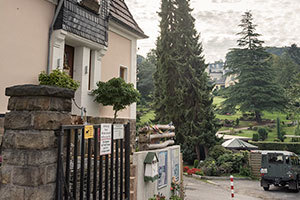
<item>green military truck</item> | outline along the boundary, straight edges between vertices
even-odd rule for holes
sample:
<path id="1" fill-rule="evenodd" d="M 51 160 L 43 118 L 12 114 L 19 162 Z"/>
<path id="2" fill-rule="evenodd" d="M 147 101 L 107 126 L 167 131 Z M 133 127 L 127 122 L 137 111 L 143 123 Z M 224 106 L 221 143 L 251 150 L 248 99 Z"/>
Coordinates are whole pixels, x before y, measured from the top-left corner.
<path id="1" fill-rule="evenodd" d="M 289 189 L 296 190 L 294 191 L 299 192 L 300 176 L 300 170 L 299 157 L 294 153 L 286 151 L 262 151 L 262 157 L 260 173 L 261 173 L 261 186 L 267 191 L 272 184 L 276 186 L 283 186 L 288 185 Z"/>

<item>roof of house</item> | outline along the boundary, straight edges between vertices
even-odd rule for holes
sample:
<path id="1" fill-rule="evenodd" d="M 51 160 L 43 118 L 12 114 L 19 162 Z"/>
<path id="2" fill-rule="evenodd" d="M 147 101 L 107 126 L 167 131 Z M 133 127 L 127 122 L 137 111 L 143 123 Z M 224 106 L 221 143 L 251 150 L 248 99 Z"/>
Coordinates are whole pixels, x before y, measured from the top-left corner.
<path id="1" fill-rule="evenodd" d="M 148 38 L 148 37 L 138 25 L 136 21 L 135 21 L 126 4 L 124 0 L 111 0 L 110 9 L 110 18 L 124 26 L 138 35 L 143 38 Z"/>

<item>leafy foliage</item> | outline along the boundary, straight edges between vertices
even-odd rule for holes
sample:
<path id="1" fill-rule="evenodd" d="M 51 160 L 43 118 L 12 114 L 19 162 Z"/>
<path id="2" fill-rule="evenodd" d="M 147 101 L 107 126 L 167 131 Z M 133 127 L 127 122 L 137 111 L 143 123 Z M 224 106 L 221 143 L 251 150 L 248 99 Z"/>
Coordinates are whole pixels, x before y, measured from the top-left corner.
<path id="1" fill-rule="evenodd" d="M 255 32 L 256 27 L 251 20 L 253 20 L 251 12 L 245 12 L 239 26 L 243 29 L 238 35 L 242 37 L 237 41 L 239 48 L 233 49 L 227 54 L 225 67 L 229 69 L 231 74 L 236 74 L 239 81 L 233 86 L 229 87 L 227 90 L 228 99 L 224 100 L 225 107 L 235 108 L 237 105 L 242 112 L 254 112 L 256 116 L 256 121 L 261 123 L 261 112 L 265 110 L 270 111 L 278 110 L 281 111 L 285 108 L 286 98 L 285 100 L 283 89 L 273 81 L 274 75 L 271 68 L 270 59 L 270 54 L 266 52 L 264 48 L 262 47 L 263 41 L 258 39 L 259 34 Z"/>
<path id="2" fill-rule="evenodd" d="M 228 150 L 222 146 L 220 145 L 215 145 L 214 147 L 210 149 L 209 153 L 209 157 L 213 158 L 213 159 L 217 160 L 218 158 L 219 157 L 224 154 L 229 153 L 232 151 Z"/>
<path id="3" fill-rule="evenodd" d="M 114 116 L 114 122 L 117 116 L 117 112 L 124 109 L 131 104 L 138 101 L 140 96 L 139 92 L 134 88 L 133 84 L 129 83 L 127 83 L 121 78 L 112 78 L 107 82 L 102 82 L 100 80 L 97 84 L 97 89 L 93 90 L 92 92 L 95 97 L 94 101 L 102 104 L 105 106 L 113 106 L 113 110 L 115 111 Z"/>
<path id="4" fill-rule="evenodd" d="M 138 90 L 141 94 L 141 99 L 140 103 L 143 104 L 148 104 L 148 102 L 152 101 L 152 97 L 154 90 L 154 84 L 153 75 L 155 71 L 156 59 L 155 53 L 154 50 L 151 50 L 150 53 L 147 54 L 147 58 L 140 58 L 140 62 L 138 62 L 138 72 L 137 76 L 139 81 L 137 83 L 137 88 Z"/>
<path id="5" fill-rule="evenodd" d="M 58 69 L 54 69 L 49 75 L 44 72 L 42 72 L 39 74 L 39 78 L 38 78 L 40 86 L 41 85 L 47 85 L 54 86 L 58 87 L 71 89 L 71 90 L 75 91 L 77 90 L 79 86 L 79 82 L 74 80 L 66 73 L 65 72 Z"/>

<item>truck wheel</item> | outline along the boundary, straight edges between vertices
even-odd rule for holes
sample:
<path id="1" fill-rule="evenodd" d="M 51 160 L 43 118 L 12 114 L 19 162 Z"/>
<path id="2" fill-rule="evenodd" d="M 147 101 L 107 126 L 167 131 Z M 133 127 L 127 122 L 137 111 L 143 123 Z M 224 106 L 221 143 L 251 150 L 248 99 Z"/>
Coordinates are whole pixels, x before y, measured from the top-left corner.
<path id="1" fill-rule="evenodd" d="M 298 193 L 299 191 L 299 177 L 296 177 L 298 178 L 294 181 L 297 182 L 294 184 L 296 184 L 295 188 L 295 192 Z"/>
<path id="2" fill-rule="evenodd" d="M 268 185 L 266 186 L 265 186 L 262 188 L 266 191 L 268 191 L 270 186 Z"/>

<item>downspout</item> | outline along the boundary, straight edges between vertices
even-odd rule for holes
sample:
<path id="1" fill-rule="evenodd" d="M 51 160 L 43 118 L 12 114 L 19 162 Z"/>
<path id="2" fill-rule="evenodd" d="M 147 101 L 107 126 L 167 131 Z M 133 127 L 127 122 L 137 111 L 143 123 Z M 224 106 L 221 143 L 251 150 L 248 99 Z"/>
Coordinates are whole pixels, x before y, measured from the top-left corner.
<path id="1" fill-rule="evenodd" d="M 55 23 L 59 13 L 65 0 L 60 0 L 55 12 L 54 16 L 52 20 L 52 22 L 49 29 L 48 42 L 48 47 L 47 64 L 47 74 L 50 74 L 50 59 L 51 43 L 51 39 L 53 31 L 54 26 L 54 22 Z"/>

